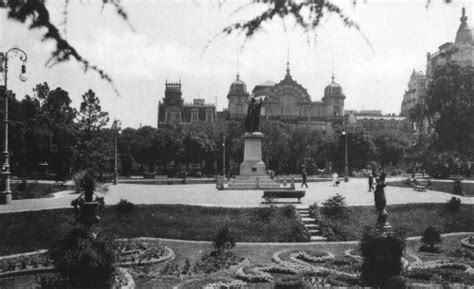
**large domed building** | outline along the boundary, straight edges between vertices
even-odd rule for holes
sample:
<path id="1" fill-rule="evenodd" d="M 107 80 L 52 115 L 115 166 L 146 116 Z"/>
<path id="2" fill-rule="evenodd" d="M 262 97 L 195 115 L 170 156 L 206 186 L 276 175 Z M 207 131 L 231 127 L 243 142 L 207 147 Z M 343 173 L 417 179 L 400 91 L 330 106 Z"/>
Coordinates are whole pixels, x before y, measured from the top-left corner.
<path id="1" fill-rule="evenodd" d="M 281 81 L 277 83 L 269 81 L 256 85 L 252 91 L 252 97 L 264 97 L 261 113 L 262 117 L 269 120 L 278 120 L 298 124 L 313 126 L 325 133 L 329 133 L 333 131 L 333 126 L 341 124 L 343 120 L 344 102 L 345 97 L 341 86 L 334 81 L 334 74 L 331 83 L 327 85 L 324 91 L 324 95 L 321 101 L 313 101 L 306 88 L 294 80 L 290 72 L 289 63 L 287 63 L 286 75 Z M 238 75 L 236 80 L 231 85 L 227 97 L 229 101 L 228 108 L 228 115 L 229 119 L 241 119 L 245 117 L 246 113 L 247 103 L 249 95 L 246 90 L 246 84 L 241 81 Z"/>

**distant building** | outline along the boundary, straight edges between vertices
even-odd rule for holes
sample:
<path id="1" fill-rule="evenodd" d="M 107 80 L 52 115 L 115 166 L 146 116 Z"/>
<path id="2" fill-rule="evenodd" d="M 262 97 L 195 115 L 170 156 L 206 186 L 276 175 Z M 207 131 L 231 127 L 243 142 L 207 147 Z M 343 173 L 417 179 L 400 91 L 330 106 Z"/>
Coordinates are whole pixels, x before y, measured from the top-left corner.
<path id="1" fill-rule="evenodd" d="M 372 133 L 377 133 L 389 131 L 395 131 L 409 134 L 413 132 L 412 124 L 406 117 L 402 116 L 398 116 L 394 114 L 389 114 L 383 115 L 380 110 L 363 110 L 359 111 L 347 111 L 346 118 L 350 124 L 356 124 L 362 126 L 367 132 Z"/>
<path id="2" fill-rule="evenodd" d="M 287 63 L 286 75 L 283 80 L 277 83 L 269 81 L 256 85 L 252 91 L 252 96 L 257 98 L 264 97 L 263 105 L 261 111 L 262 117 L 269 120 L 278 120 L 297 124 L 310 125 L 317 128 L 324 133 L 331 133 L 333 130 L 333 126 L 342 124 L 343 116 L 345 95 L 343 94 L 342 87 L 334 81 L 334 74 L 330 84 L 326 86 L 323 97 L 321 101 L 312 101 L 311 97 L 305 88 L 300 84 L 294 80 L 290 72 L 289 63 Z M 227 97 L 229 101 L 228 108 L 228 119 L 240 119 L 244 118 L 247 112 L 247 104 L 249 96 L 246 85 L 237 74 L 237 78 L 231 85 Z"/>
<path id="3" fill-rule="evenodd" d="M 422 72 L 417 72 L 413 71 L 408 83 L 408 87 L 404 95 L 401 107 L 401 115 L 408 117 L 410 109 L 414 107 L 417 104 L 424 105 L 425 101 L 424 101 L 426 89 L 433 76 L 434 72 L 438 66 L 448 63 L 455 63 L 463 67 L 474 66 L 474 43 L 472 35 L 472 31 L 467 22 L 468 18 L 465 14 L 465 8 L 462 8 L 462 15 L 460 19 L 460 25 L 456 33 L 455 40 L 454 42 L 447 42 L 438 47 L 438 51 L 432 54 L 428 52 L 427 57 L 426 72 L 424 76 Z M 418 132 L 429 132 L 429 122 L 426 118 L 419 123 L 411 124 L 416 128 Z"/>
<path id="4" fill-rule="evenodd" d="M 447 42 L 438 47 L 438 51 L 432 54 L 427 53 L 427 61 L 426 74 L 427 78 L 431 78 L 437 66 L 445 64 L 448 62 L 454 62 L 464 67 L 469 66 L 473 67 L 474 49 L 474 44 L 472 35 L 472 31 L 467 22 L 468 18 L 465 14 L 465 8 L 462 8 L 462 15 L 460 19 L 461 23 L 457 31 L 454 43 L 450 42 Z"/>
<path id="5" fill-rule="evenodd" d="M 160 122 L 170 122 L 189 123 L 198 122 L 215 123 L 216 109 L 215 104 L 206 104 L 204 99 L 196 98 L 190 103 L 185 103 L 182 97 L 181 85 L 181 81 L 177 83 L 167 82 L 166 80 L 165 85 L 165 96 L 162 102 L 160 100 L 158 107 L 158 126 Z"/>
<path id="6" fill-rule="evenodd" d="M 424 104 L 424 96 L 426 88 L 426 76 L 421 71 L 417 72 L 413 70 L 408 83 L 407 88 L 405 91 L 403 98 L 400 115 L 408 117 L 410 109 L 412 109 L 415 105 L 419 103 Z"/>

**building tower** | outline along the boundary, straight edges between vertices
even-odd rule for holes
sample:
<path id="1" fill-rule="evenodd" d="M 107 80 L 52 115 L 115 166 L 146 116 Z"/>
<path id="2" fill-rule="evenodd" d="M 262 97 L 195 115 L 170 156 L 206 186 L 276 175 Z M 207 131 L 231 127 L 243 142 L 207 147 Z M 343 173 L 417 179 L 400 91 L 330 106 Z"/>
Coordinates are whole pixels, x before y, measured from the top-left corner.
<path id="1" fill-rule="evenodd" d="M 324 91 L 324 96 L 322 100 L 325 105 L 326 109 L 326 116 L 328 119 L 341 118 L 343 117 L 344 105 L 345 96 L 342 91 L 342 87 L 337 83 L 335 81 L 335 77 L 333 73 L 332 78 L 332 82 L 328 85 L 326 87 Z"/>
<path id="2" fill-rule="evenodd" d="M 182 121 L 183 107 L 183 103 L 181 87 L 181 81 L 175 83 L 166 81 L 165 84 L 165 97 L 163 98 L 163 102 L 159 102 L 158 118 L 158 122 L 163 122 L 161 121 L 168 122 L 173 121 L 180 122 Z"/>
<path id="3" fill-rule="evenodd" d="M 228 107 L 229 119 L 241 119 L 245 118 L 247 110 L 247 105 L 249 94 L 247 91 L 247 87 L 244 81 L 240 80 L 240 76 L 238 72 L 235 81 L 230 85 L 229 92 L 227 96 L 228 100 Z"/>

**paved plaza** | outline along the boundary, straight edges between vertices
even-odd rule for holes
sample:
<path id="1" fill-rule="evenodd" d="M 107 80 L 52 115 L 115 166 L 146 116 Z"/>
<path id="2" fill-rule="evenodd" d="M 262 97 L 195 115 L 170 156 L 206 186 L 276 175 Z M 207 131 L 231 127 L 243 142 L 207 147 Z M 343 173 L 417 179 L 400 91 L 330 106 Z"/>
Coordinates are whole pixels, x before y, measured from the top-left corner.
<path id="1" fill-rule="evenodd" d="M 121 198 L 126 199 L 135 204 L 177 204 L 230 207 L 258 207 L 262 201 L 262 190 L 233 191 L 233 190 L 218 191 L 214 184 L 174 185 L 118 184 L 109 186 L 108 192 L 104 194 L 106 204 L 111 205 L 116 204 Z M 352 179 L 347 183 L 342 182 L 338 187 L 333 187 L 331 182 L 320 182 L 310 183 L 301 205 L 307 206 L 316 202 L 321 203 L 337 193 L 344 195 L 348 205 L 374 205 L 373 192 L 367 192 L 367 178 L 360 179 Z M 53 198 L 18 200 L 13 201 L 11 205 L 0 205 L 0 213 L 20 211 L 60 208 L 69 208 L 72 200 L 78 196 L 71 191 L 64 191 L 55 194 Z M 405 188 L 388 186 L 385 190 L 388 204 L 419 203 L 444 203 L 454 195 L 430 190 L 424 192 L 417 192 L 410 188 Z M 459 197 L 464 204 L 474 204 L 474 197 Z M 300 188 L 298 182 L 295 187 Z"/>

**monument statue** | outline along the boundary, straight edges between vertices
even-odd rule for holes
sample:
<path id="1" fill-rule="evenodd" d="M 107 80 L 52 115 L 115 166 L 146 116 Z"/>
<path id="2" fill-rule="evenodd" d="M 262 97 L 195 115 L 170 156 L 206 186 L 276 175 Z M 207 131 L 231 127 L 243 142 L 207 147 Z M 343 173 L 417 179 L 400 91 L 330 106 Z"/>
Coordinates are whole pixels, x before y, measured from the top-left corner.
<path id="1" fill-rule="evenodd" d="M 386 187 L 385 180 L 385 174 L 382 170 L 382 172 L 378 179 L 377 180 L 376 187 L 374 193 L 375 205 L 377 212 L 378 210 L 377 226 L 385 227 L 389 226 L 387 222 L 388 212 L 387 214 L 386 207 L 386 199 L 384 189 L 385 185 Z"/>
<path id="2" fill-rule="evenodd" d="M 245 120 L 245 131 L 250 133 L 254 132 L 259 131 L 259 127 L 260 113 L 263 100 L 262 99 L 258 100 L 257 100 L 253 97 L 252 97 L 249 104 L 246 117 Z"/>

